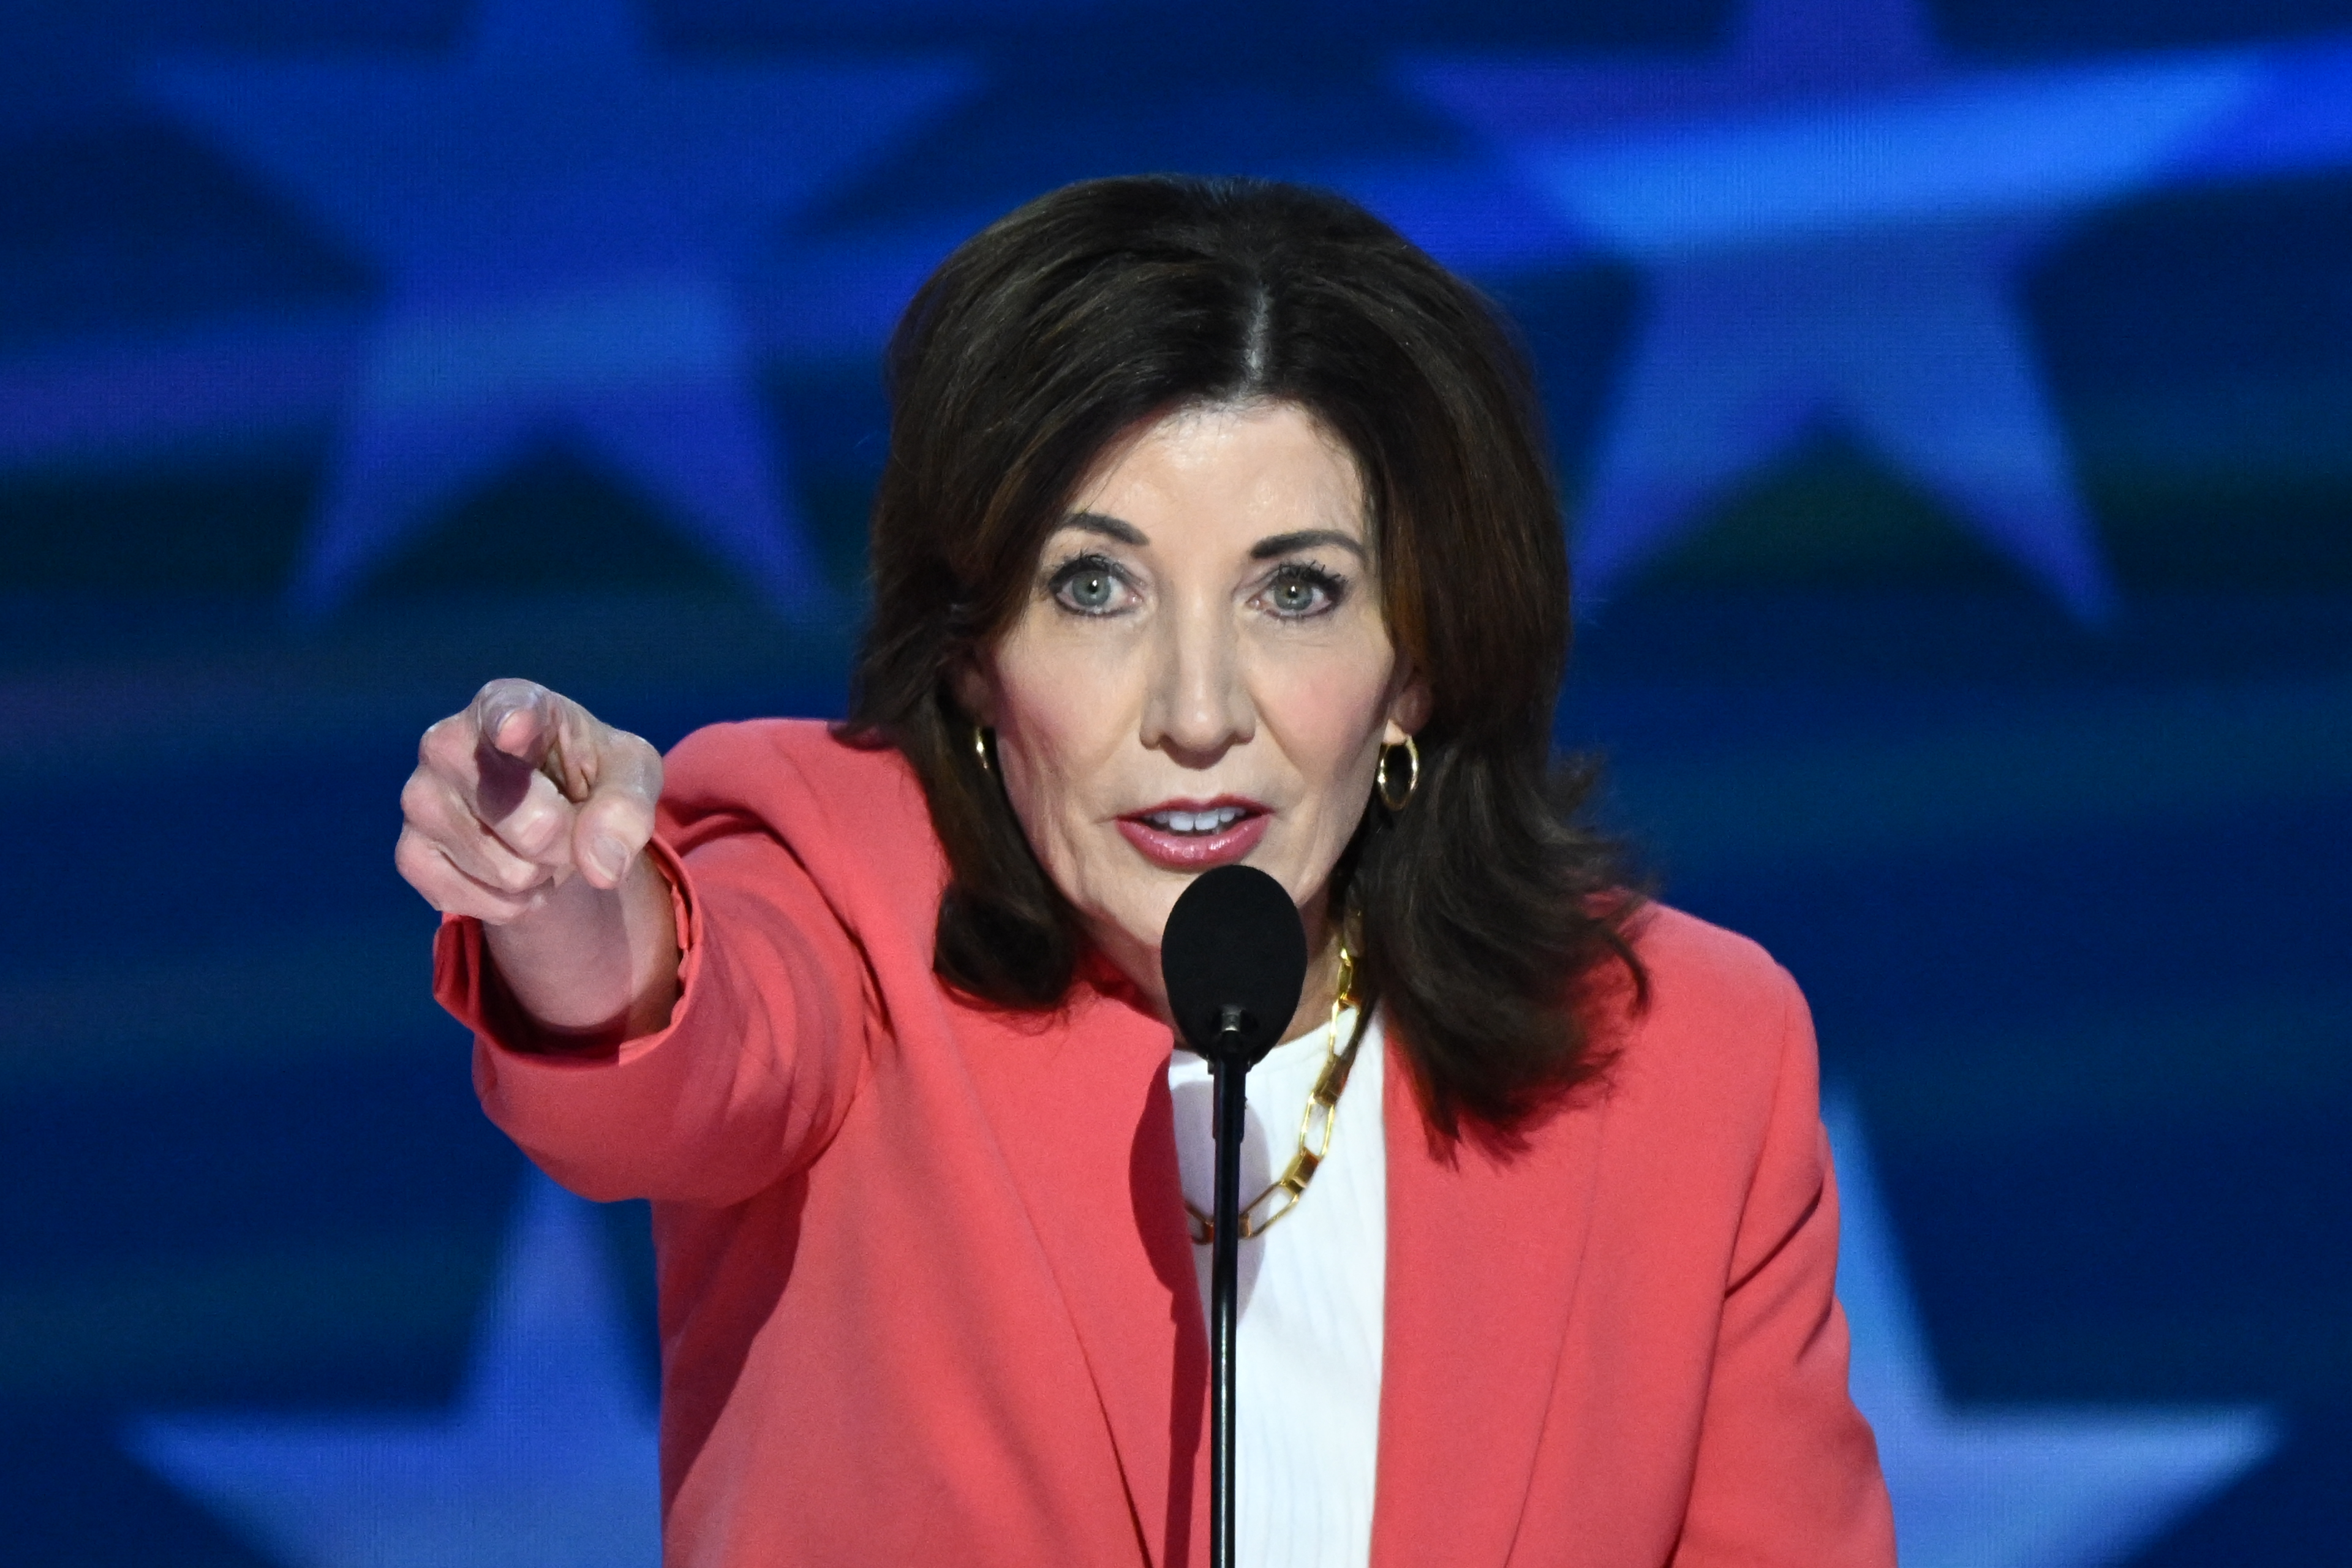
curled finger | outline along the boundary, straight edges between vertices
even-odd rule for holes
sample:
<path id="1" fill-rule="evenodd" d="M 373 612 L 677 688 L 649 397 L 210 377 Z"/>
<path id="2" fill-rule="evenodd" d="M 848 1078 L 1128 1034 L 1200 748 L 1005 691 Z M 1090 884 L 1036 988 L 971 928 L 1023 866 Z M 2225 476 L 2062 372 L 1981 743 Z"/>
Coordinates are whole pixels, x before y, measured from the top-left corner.
<path id="1" fill-rule="evenodd" d="M 394 852 L 395 868 L 432 907 L 445 913 L 470 916 L 496 925 L 514 921 L 534 906 L 540 894 L 514 893 L 489 886 L 467 874 L 451 860 L 443 846 L 412 827 L 404 828 Z"/>
<path id="2" fill-rule="evenodd" d="M 552 833 L 552 853 L 536 853 L 503 838 L 479 819 L 464 793 L 420 768 L 403 790 L 402 804 L 406 828 L 438 847 L 446 858 L 467 878 L 488 887 L 520 895 L 558 879 L 565 866 L 563 833 Z"/>

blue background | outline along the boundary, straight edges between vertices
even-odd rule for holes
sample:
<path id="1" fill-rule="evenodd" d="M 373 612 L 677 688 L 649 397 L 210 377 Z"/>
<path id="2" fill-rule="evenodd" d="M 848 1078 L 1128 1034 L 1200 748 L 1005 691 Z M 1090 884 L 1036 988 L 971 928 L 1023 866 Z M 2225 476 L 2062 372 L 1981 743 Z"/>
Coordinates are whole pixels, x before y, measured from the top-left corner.
<path id="1" fill-rule="evenodd" d="M 1640 842 L 1672 900 L 1763 940 L 1812 998 L 1827 1070 L 1862 1115 L 1945 1396 L 1955 1407 L 2268 1405 L 2283 1423 L 2278 1450 L 2130 1559 L 2146 1566 L 2337 1561 L 2352 1531 L 2352 6 L 2313 0 L 1940 0 L 1907 36 L 1897 5 L 1825 0 L 1743 54 L 1744 8 L 1714 3 L 1416 4 L 650 0 L 621 5 L 24 0 L 0 17 L 0 1485 L 11 1563 L 256 1564 L 270 1558 L 128 1456 L 124 1423 L 148 1411 L 430 1409 L 452 1397 L 516 1195 L 521 1163 L 473 1105 L 463 1037 L 425 997 L 431 916 L 391 870 L 397 795 L 418 732 L 492 675 L 532 675 L 663 744 L 718 717 L 837 711 L 861 595 L 864 506 L 885 450 L 877 349 L 908 289 L 960 236 L 1067 179 L 1152 169 L 1297 174 L 1357 190 L 1505 301 L 1543 376 L 1586 596 L 1561 742 L 1610 756 L 1606 815 Z M 1992 193 L 1888 102 L 1993 116 L 2050 166 Z M 649 1379 L 651 1298 L 642 1211 L 604 1211 Z M 580 91 L 614 63 L 707 74 L 672 100 Z M 573 189 L 566 160 L 609 122 L 614 163 Z M 2105 95 L 2073 132 L 2048 105 L 2088 82 Z M 1658 85 L 1657 62 L 1721 77 Z M 1513 76 L 1569 60 L 1599 76 Z"/>

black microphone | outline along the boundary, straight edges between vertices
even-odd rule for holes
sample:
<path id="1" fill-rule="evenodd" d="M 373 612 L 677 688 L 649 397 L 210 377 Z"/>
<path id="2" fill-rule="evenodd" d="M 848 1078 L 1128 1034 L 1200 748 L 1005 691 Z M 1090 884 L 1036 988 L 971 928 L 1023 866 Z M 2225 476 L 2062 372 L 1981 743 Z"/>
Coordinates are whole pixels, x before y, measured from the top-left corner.
<path id="1" fill-rule="evenodd" d="M 1232 1568 L 1234 1557 L 1234 1458 L 1240 1158 L 1245 1118 L 1245 1074 L 1281 1037 L 1297 1011 L 1308 963 L 1304 925 L 1288 894 L 1272 876 L 1234 863 L 1203 873 L 1179 897 L 1164 928 L 1160 964 L 1171 1015 L 1183 1039 L 1209 1063 L 1213 1081 L 1214 1181 L 1210 1317 L 1212 1363 L 1212 1568 Z"/>
<path id="2" fill-rule="evenodd" d="M 1161 947 L 1162 977 L 1175 1022 L 1189 1046 L 1213 1063 L 1227 1049 L 1245 1050 L 1251 1066 L 1276 1043 L 1295 1015 L 1303 989 L 1307 959 L 1304 925 L 1288 894 L 1276 879 L 1249 866 L 1235 864 L 1216 868 L 1198 877 L 1180 897 L 1167 920 Z"/>

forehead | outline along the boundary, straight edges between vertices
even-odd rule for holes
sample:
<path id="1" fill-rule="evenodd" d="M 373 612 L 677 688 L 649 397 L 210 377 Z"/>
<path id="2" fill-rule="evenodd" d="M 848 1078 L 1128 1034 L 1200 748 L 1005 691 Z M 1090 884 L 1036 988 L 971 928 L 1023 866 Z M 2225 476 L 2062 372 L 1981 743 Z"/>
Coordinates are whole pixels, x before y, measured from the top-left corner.
<path id="1" fill-rule="evenodd" d="M 1308 410 L 1293 402 L 1184 406 L 1138 425 L 1108 446 L 1074 492 L 1069 511 L 1119 519 L 1149 531 L 1152 521 L 1185 523 L 1191 529 L 1222 524 L 1244 531 L 1259 524 L 1311 525 L 1361 537 L 1365 531 L 1364 489 L 1354 457 L 1345 444 Z"/>

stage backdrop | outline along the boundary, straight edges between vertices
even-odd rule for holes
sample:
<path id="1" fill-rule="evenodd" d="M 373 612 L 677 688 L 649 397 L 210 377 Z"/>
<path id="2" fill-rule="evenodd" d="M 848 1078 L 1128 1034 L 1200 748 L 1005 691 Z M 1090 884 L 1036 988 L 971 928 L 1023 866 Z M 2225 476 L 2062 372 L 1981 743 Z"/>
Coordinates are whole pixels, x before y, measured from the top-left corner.
<path id="1" fill-rule="evenodd" d="M 1768 942 L 1816 1005 L 1851 1216 L 1843 1285 L 1913 1568 L 2321 1563 L 2352 1534 L 2352 5 L 2323 0 L 17 0 L 0 25 L 0 1504 L 14 1565 L 654 1564 L 649 1258 L 641 1208 L 593 1209 L 536 1181 L 473 1106 L 463 1037 L 425 998 L 430 915 L 392 872 L 397 794 L 418 731 L 493 675 L 533 675 L 663 743 L 720 716 L 836 712 L 862 601 L 862 510 L 885 449 L 877 349 L 914 283 L 960 237 L 1065 180 L 1145 169 L 1284 174 L 1351 190 L 1508 305 L 1545 380 L 1583 613 L 1560 742 L 1612 758 L 1604 814 L 1640 842 L 1670 899 Z"/>

